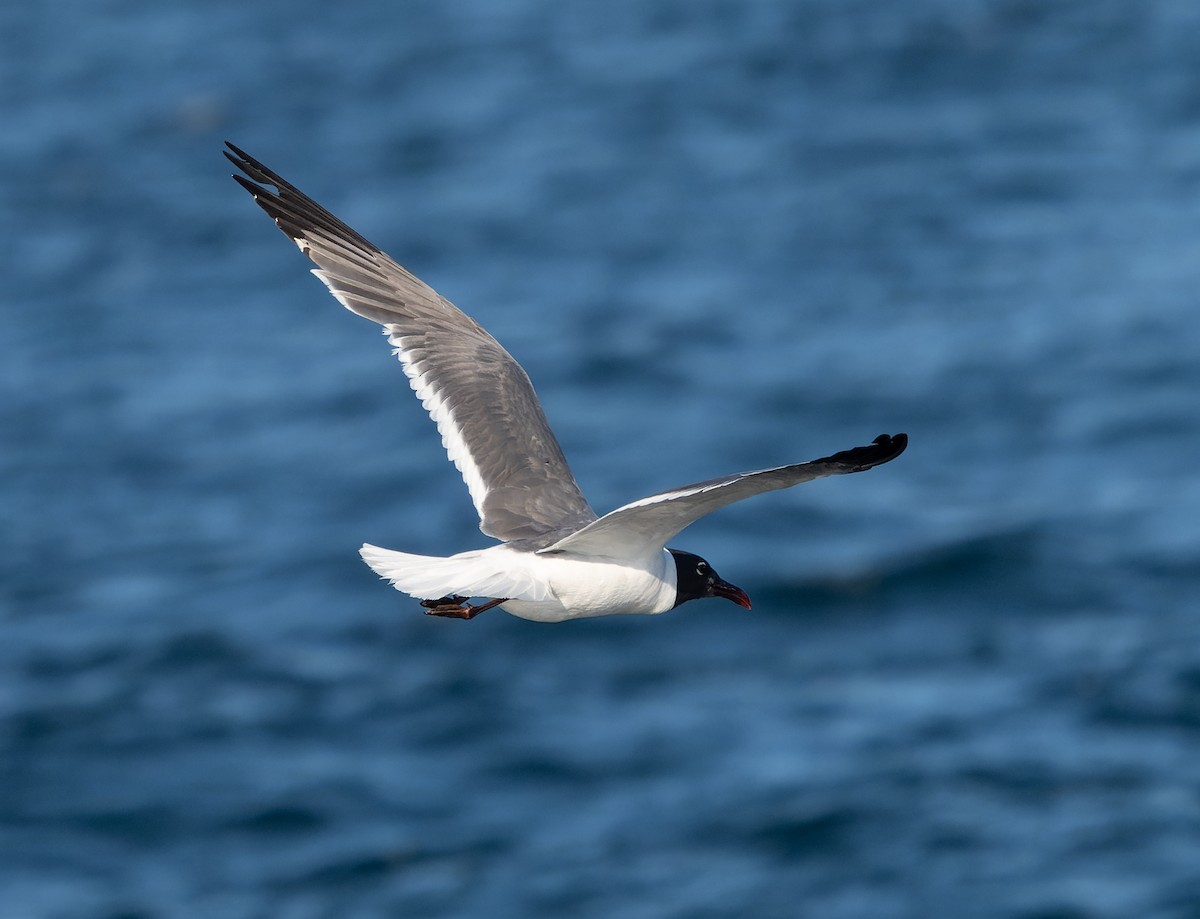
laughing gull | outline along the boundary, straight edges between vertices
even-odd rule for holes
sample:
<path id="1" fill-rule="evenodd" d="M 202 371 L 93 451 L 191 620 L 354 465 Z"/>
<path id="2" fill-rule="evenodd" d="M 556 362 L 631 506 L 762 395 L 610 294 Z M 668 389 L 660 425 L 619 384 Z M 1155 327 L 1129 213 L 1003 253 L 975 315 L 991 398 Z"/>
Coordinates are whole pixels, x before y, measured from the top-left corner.
<path id="1" fill-rule="evenodd" d="M 346 309 L 380 324 L 415 392 L 437 427 L 449 457 L 462 475 L 480 518 L 480 530 L 502 544 L 442 558 L 409 554 L 365 544 L 359 552 L 368 566 L 399 590 L 419 600 L 429 615 L 466 619 L 497 606 L 518 617 L 542 622 L 615 614 L 658 614 L 695 599 L 721 596 L 749 610 L 751 602 L 745 591 L 721 579 L 706 559 L 665 545 L 687 526 L 716 509 L 751 496 L 827 476 L 860 472 L 896 459 L 907 446 L 906 434 L 878 436 L 873 443 L 804 463 L 723 476 L 641 498 L 598 518 L 580 491 L 522 366 L 481 326 L 355 231 L 261 163 L 229 143 L 225 156 L 246 176 L 232 176 L 316 266 L 313 272 Z"/>

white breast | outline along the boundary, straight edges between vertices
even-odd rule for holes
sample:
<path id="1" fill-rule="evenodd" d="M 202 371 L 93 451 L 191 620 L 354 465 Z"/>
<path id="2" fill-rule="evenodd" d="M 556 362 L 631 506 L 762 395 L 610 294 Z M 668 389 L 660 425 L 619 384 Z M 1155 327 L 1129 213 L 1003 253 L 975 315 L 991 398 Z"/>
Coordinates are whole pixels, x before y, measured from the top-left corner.
<path id="1" fill-rule="evenodd" d="M 549 597 L 540 601 L 512 600 L 502 605 L 503 609 L 518 617 L 538 621 L 558 621 L 615 614 L 657 614 L 673 608 L 676 596 L 676 569 L 673 557 L 665 549 L 654 562 L 642 568 L 603 560 L 585 561 L 565 556 L 540 556 L 530 553 L 521 553 L 532 577 L 549 585 Z"/>
<path id="2" fill-rule="evenodd" d="M 444 557 L 419 556 L 365 544 L 359 552 L 369 566 L 403 592 L 422 600 L 456 595 L 487 598 L 512 597 L 502 608 L 516 616 L 537 621 L 551 621 L 616 614 L 656 614 L 673 608 L 676 596 L 676 567 L 673 557 L 665 549 L 645 562 L 586 561 L 567 555 L 541 555 L 500 545 Z"/>

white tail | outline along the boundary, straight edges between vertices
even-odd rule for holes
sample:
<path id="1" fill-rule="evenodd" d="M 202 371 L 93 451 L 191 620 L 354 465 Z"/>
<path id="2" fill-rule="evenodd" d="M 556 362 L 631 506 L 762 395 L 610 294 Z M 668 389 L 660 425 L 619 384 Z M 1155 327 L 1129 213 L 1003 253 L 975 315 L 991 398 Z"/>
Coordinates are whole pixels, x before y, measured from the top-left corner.
<path id="1" fill-rule="evenodd" d="M 404 553 L 364 543 L 360 550 L 360 556 L 379 576 L 387 580 L 398 590 L 418 599 L 435 599 L 450 596 L 520 599 L 538 601 L 547 599 L 550 594 L 548 586 L 531 578 L 521 565 L 513 565 L 514 559 L 525 553 L 515 553 L 503 546 L 465 552 L 448 557 L 433 557 Z"/>

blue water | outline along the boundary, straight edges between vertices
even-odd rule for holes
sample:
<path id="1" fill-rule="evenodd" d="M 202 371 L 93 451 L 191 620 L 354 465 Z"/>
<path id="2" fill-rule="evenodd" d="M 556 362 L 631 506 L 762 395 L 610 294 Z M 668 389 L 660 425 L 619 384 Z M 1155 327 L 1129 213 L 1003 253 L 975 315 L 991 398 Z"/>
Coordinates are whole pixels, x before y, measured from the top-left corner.
<path id="1" fill-rule="evenodd" d="M 1200 6 L 1190 2 L 939 0 L 722 4 L 656 0 L 361 3 L 68 0 L 0 10 L 0 304 L 0 919 L 444 917 L 994 917 L 1007 919 L 1200 917 Z M 434 554 L 485 545 L 464 489 L 375 327 L 341 310 L 228 174 L 219 146 L 227 137 L 293 180 L 482 321 L 527 365 L 583 488 L 600 511 L 687 480 L 820 456 L 903 429 L 913 445 L 891 466 L 763 497 L 708 517 L 678 539 L 752 594 L 753 612 L 710 600 L 661 617 L 534 625 L 494 612 L 469 623 L 433 619 L 373 577 L 354 554 L 361 541 Z"/>

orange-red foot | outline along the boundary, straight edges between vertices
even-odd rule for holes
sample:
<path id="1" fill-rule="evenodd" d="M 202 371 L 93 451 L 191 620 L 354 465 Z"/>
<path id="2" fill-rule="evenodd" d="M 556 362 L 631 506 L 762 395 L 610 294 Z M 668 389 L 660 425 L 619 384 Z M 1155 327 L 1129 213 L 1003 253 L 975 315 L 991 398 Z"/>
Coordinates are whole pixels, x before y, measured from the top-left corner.
<path id="1" fill-rule="evenodd" d="M 486 603 L 476 606 L 467 603 L 468 598 L 459 596 L 453 596 L 421 601 L 421 606 L 425 608 L 427 615 L 468 620 L 494 607 L 506 602 L 508 598 L 493 599 Z"/>

